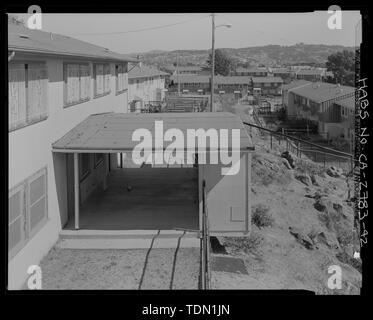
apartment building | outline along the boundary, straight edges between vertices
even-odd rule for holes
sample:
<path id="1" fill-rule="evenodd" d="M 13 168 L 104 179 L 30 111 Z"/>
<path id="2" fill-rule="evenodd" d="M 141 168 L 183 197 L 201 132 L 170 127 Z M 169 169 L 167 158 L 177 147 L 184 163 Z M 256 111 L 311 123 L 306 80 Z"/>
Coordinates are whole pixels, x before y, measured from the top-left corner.
<path id="1" fill-rule="evenodd" d="M 281 95 L 281 88 L 283 84 L 283 80 L 279 77 L 252 77 L 251 80 L 252 78 L 253 89 L 260 92 L 263 95 Z"/>
<path id="2" fill-rule="evenodd" d="M 324 133 L 331 139 L 338 138 L 350 139 L 353 131 L 353 118 L 355 107 L 355 88 L 351 87 L 321 82 L 305 82 L 303 83 L 295 83 L 292 88 L 286 90 L 287 102 L 285 106 L 288 115 L 311 120 L 318 122 L 318 131 Z"/>
<path id="3" fill-rule="evenodd" d="M 171 75 L 177 75 L 175 74 L 184 75 L 197 75 L 201 73 L 203 69 L 201 66 L 177 66 L 179 67 L 173 66 L 168 66 L 164 67 L 164 70 Z"/>
<path id="4" fill-rule="evenodd" d="M 178 76 L 171 76 L 169 90 L 172 91 L 178 90 L 178 84 L 180 81 L 180 88 L 181 92 L 190 93 L 204 94 L 210 92 L 211 88 L 211 77 L 206 75 L 186 75 L 182 76 L 180 75 Z M 251 77 L 237 76 L 215 76 L 214 79 L 215 89 L 215 93 L 239 93 L 245 96 L 252 87 Z"/>
<path id="5" fill-rule="evenodd" d="M 138 64 L 130 65 L 128 73 L 128 101 L 130 108 L 131 112 L 139 111 L 143 108 L 150 103 L 155 102 L 160 102 L 164 100 L 165 96 L 165 81 L 167 73 L 161 71 L 151 67 L 145 65 L 140 62 Z"/>
<path id="6" fill-rule="evenodd" d="M 295 78 L 299 80 L 302 79 L 304 80 L 316 82 L 317 81 L 323 81 L 326 77 L 326 70 L 324 69 L 300 69 L 295 72 Z"/>
<path id="7" fill-rule="evenodd" d="M 30 265 L 37 265 L 58 239 L 59 233 L 67 222 L 72 210 L 71 205 L 67 200 L 74 192 L 70 174 L 72 154 L 52 153 L 52 144 L 90 115 L 114 112 L 126 113 L 128 109 L 128 85 L 127 76 L 128 62 L 136 60 L 101 47 L 65 36 L 36 30 L 30 30 L 23 26 L 8 24 L 8 70 L 9 154 L 8 182 L 9 192 L 9 217 L 8 238 L 9 242 L 8 289 L 20 289 L 28 276 L 27 270 Z M 79 170 L 79 183 L 80 201 L 84 202 L 87 197 L 98 188 L 103 188 L 105 173 L 108 169 L 108 158 L 106 154 L 82 153 L 78 156 Z"/>
<path id="8" fill-rule="evenodd" d="M 248 68 L 238 67 L 237 69 L 230 74 L 233 76 L 240 76 L 259 77 L 264 77 L 268 76 L 268 72 L 269 73 L 267 68 Z"/>
<path id="9" fill-rule="evenodd" d="M 284 83 L 288 83 L 294 78 L 295 74 L 293 71 L 288 68 L 272 68 L 271 70 L 271 74 L 273 77 L 277 77 L 281 78 L 284 82 Z"/>
<path id="10" fill-rule="evenodd" d="M 289 90 L 306 85 L 308 85 L 312 83 L 310 81 L 302 80 L 293 80 L 293 81 L 287 84 L 283 84 L 282 89 L 282 104 L 286 111 L 288 116 L 292 116 L 296 115 L 296 111 L 295 106 L 293 102 L 289 103 L 289 99 L 293 99 L 294 97 L 293 95 L 289 95 Z"/>

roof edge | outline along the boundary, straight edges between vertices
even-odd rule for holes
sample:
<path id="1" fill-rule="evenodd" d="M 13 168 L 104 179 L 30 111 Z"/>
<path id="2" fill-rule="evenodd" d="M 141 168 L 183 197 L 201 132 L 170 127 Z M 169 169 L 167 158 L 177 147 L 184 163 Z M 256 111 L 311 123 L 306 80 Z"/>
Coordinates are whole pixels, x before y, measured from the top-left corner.
<path id="1" fill-rule="evenodd" d="M 68 52 L 59 51 L 47 50 L 34 49 L 26 47 L 8 46 L 8 50 L 13 51 L 25 53 L 38 54 L 43 54 L 57 56 L 62 56 L 77 57 L 95 59 L 107 60 L 111 61 L 115 61 L 120 62 L 118 61 L 133 62 L 139 62 L 139 60 L 130 58 L 126 58 L 120 59 L 122 58 L 108 57 L 100 56 L 85 54 L 79 54 Z"/>

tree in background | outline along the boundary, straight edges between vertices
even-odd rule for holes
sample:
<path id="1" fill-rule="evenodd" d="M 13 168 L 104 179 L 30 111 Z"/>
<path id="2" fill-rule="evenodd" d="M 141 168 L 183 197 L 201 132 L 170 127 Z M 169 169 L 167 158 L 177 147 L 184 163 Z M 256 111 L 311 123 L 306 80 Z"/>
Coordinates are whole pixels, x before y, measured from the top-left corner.
<path id="1" fill-rule="evenodd" d="M 215 64 L 214 71 L 215 75 L 221 75 L 225 76 L 229 75 L 235 64 L 232 58 L 230 57 L 221 50 L 216 48 L 215 53 Z M 207 65 L 210 70 L 211 70 L 212 62 L 212 56 L 210 52 L 208 60 L 207 58 Z"/>
<path id="2" fill-rule="evenodd" d="M 326 63 L 326 66 L 328 70 L 333 72 L 334 78 L 335 83 L 338 83 L 343 85 L 354 86 L 355 84 L 355 55 L 353 51 L 344 50 L 341 52 L 337 52 L 329 56 Z"/>

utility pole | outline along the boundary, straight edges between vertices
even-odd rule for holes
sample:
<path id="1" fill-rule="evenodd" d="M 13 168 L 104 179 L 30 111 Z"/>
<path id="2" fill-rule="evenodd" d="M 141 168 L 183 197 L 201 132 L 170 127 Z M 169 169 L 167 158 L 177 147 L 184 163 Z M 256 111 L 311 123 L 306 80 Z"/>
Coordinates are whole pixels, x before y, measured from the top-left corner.
<path id="1" fill-rule="evenodd" d="M 210 111 L 212 112 L 214 111 L 213 108 L 214 88 L 214 77 L 215 59 L 215 54 L 214 50 L 215 42 L 215 15 L 216 14 L 212 13 L 212 43 L 211 60 L 212 64 L 211 71 L 211 92 Z"/>
<path id="2" fill-rule="evenodd" d="M 176 70 L 177 74 L 178 90 L 178 96 L 180 96 L 180 87 L 179 72 L 179 54 L 177 54 L 177 68 Z"/>

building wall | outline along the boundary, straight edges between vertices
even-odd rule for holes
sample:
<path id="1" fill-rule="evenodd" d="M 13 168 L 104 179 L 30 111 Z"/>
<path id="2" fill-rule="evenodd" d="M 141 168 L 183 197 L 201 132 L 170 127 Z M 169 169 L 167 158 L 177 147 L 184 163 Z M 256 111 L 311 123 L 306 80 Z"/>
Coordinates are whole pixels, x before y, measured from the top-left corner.
<path id="1" fill-rule="evenodd" d="M 346 139 L 350 139 L 351 133 L 354 129 L 354 112 L 351 112 L 349 109 L 345 108 L 347 114 L 344 116 L 342 115 L 341 106 L 335 103 L 335 99 L 318 103 L 313 102 L 308 99 L 298 96 L 291 92 L 285 91 L 283 94 L 283 102 L 288 115 L 295 115 L 302 118 L 318 122 L 318 131 L 327 134 L 331 138 L 335 138 L 340 137 L 342 133 Z M 351 93 L 346 95 L 337 97 L 336 99 L 340 99 L 351 95 Z M 299 102 L 296 101 L 296 96 L 298 97 Z"/>
<path id="2" fill-rule="evenodd" d="M 9 190 L 13 187 L 43 167 L 47 167 L 47 183 L 48 219 L 45 224 L 8 263 L 8 289 L 20 289 L 28 277 L 27 269 L 30 265 L 37 264 L 55 243 L 63 225 L 67 220 L 67 193 L 66 154 L 51 153 L 51 144 L 63 136 L 71 129 L 91 114 L 107 112 L 127 112 L 127 92 L 117 95 L 115 91 L 115 65 L 111 62 L 111 94 L 98 98 L 93 98 L 94 82 L 91 78 L 91 97 L 90 101 L 63 108 L 63 62 L 74 61 L 74 59 L 55 58 L 38 56 L 37 58 L 16 53 L 14 60 L 35 60 L 46 61 L 49 79 L 48 86 L 48 118 L 43 121 L 9 132 Z"/>
<path id="3" fill-rule="evenodd" d="M 296 79 L 301 79 L 309 81 L 321 81 L 323 80 L 323 76 L 320 74 L 309 75 L 301 74 L 297 74 L 296 77 Z"/>
<path id="4" fill-rule="evenodd" d="M 152 80 L 148 79 L 150 78 L 129 79 L 128 92 L 128 101 L 130 102 L 134 100 L 136 96 L 142 98 L 144 102 L 153 101 L 159 101 L 159 97 L 157 94 L 158 89 L 161 93 L 160 97 L 162 101 L 164 99 L 165 79 L 164 77 L 156 77 Z"/>
<path id="5" fill-rule="evenodd" d="M 209 164 L 199 165 L 200 201 L 200 215 L 201 219 L 203 207 L 202 203 L 203 193 L 202 183 L 204 179 L 206 182 L 207 207 L 209 218 L 209 228 L 212 235 L 245 236 L 251 229 L 251 203 L 250 199 L 251 169 L 251 153 L 241 153 L 240 162 L 240 168 L 238 173 L 234 175 L 221 175 L 222 164 Z M 200 219 L 200 224 L 203 222 Z"/>
<path id="6" fill-rule="evenodd" d="M 269 83 L 269 86 L 267 86 L 267 83 L 254 83 L 254 88 L 261 88 L 261 93 L 267 95 L 277 95 L 281 94 L 281 89 L 282 83 Z"/>

